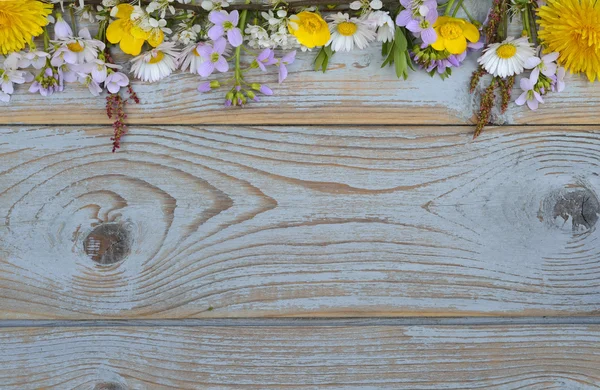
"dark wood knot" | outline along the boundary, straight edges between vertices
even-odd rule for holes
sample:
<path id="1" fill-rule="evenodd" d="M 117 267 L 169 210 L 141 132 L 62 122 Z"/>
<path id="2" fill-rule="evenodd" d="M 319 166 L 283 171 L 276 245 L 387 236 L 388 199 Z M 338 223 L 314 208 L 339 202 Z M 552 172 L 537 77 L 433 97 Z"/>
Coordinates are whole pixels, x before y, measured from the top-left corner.
<path id="1" fill-rule="evenodd" d="M 553 210 L 553 218 L 560 217 L 565 220 L 572 219 L 572 231 L 580 231 L 582 226 L 587 230 L 592 228 L 597 223 L 600 212 L 600 203 L 596 195 L 590 190 L 584 187 L 580 187 L 575 189 L 566 189 L 558 194 L 555 199 L 555 204 Z"/>
<path id="2" fill-rule="evenodd" d="M 83 241 L 84 250 L 91 259 L 98 264 L 103 265 L 109 265 L 117 263 L 123 260 L 130 253 L 131 245 L 130 234 L 127 229 L 120 224 L 116 223 L 108 223 L 97 226 Z"/>
<path id="3" fill-rule="evenodd" d="M 126 388 L 120 384 L 119 383 L 111 382 L 104 382 L 96 384 L 93 390 L 126 390 Z"/>

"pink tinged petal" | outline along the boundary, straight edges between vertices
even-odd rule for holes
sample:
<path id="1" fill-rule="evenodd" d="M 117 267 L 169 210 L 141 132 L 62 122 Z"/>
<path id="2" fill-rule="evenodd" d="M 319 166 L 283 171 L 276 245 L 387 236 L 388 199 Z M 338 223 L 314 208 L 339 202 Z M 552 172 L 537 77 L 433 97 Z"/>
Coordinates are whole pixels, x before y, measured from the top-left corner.
<path id="1" fill-rule="evenodd" d="M 210 82 L 203 82 L 205 83 L 201 83 L 198 88 L 198 91 L 202 93 L 209 92 L 211 89 Z"/>
<path id="2" fill-rule="evenodd" d="M 557 70 L 557 66 L 556 64 L 552 62 L 548 63 L 544 62 L 545 66 L 545 68 L 546 69 L 542 70 L 542 74 L 543 74 L 548 77 L 551 77 L 555 75 Z"/>
<path id="3" fill-rule="evenodd" d="M 406 25 L 406 29 L 414 33 L 420 32 L 422 30 L 418 21 L 414 20 L 412 20 Z"/>
<path id="4" fill-rule="evenodd" d="M 397 17 L 396 20 L 396 24 L 403 27 L 407 25 L 411 20 L 412 22 L 412 15 L 411 11 L 404 9 L 406 10 L 401 11 Z"/>
<path id="5" fill-rule="evenodd" d="M 540 58 L 536 57 L 529 57 L 525 62 L 524 67 L 527 69 L 532 69 L 539 65 L 540 64 L 542 60 Z"/>
<path id="6" fill-rule="evenodd" d="M 1 88 L 4 93 L 8 94 L 12 94 L 14 91 L 14 87 L 12 82 L 6 82 L 4 83 L 3 83 Z"/>
<path id="7" fill-rule="evenodd" d="M 559 52 L 554 52 L 543 56 L 542 58 L 543 62 L 547 64 L 551 62 L 555 62 L 558 58 L 559 56 Z"/>
<path id="8" fill-rule="evenodd" d="M 283 58 L 282 56 L 281 62 L 285 64 L 292 64 L 295 60 L 296 55 L 296 51 L 292 51 L 294 52 L 287 53 Z"/>
<path id="9" fill-rule="evenodd" d="M 521 78 L 520 81 L 520 86 L 523 91 L 529 91 L 533 89 L 533 84 L 531 80 L 527 78 Z"/>
<path id="10" fill-rule="evenodd" d="M 199 75 L 203 77 L 206 77 L 212 74 L 214 70 L 215 66 L 213 62 L 209 61 L 205 61 L 199 66 L 198 71 Z"/>
<path id="11" fill-rule="evenodd" d="M 218 71 L 223 73 L 228 71 L 229 67 L 229 65 L 227 61 L 224 57 L 220 56 L 218 60 L 214 64 L 214 66 Z"/>
<path id="12" fill-rule="evenodd" d="M 539 68 L 536 68 L 532 70 L 531 74 L 530 79 L 533 85 L 535 85 L 537 82 L 539 78 L 540 70 Z"/>
<path id="13" fill-rule="evenodd" d="M 229 14 L 229 21 L 235 26 L 237 26 L 239 19 L 239 13 L 236 9 Z"/>
<path id="14" fill-rule="evenodd" d="M 213 43 L 214 47 L 214 51 L 220 54 L 223 54 L 225 50 L 227 43 L 227 41 L 223 38 L 219 38 Z"/>
<path id="15" fill-rule="evenodd" d="M 539 104 L 537 100 L 533 99 L 531 100 L 527 100 L 527 104 L 530 109 L 533 110 L 537 110 L 537 109 L 539 106 Z"/>
<path id="16" fill-rule="evenodd" d="M 288 76 L 288 71 L 285 65 L 282 62 L 279 67 L 279 74 L 278 81 L 280 85 Z"/>
<path id="17" fill-rule="evenodd" d="M 224 29 L 223 26 L 219 25 L 215 25 L 211 27 L 208 32 L 208 36 L 213 40 L 217 40 L 218 38 L 222 37 L 224 33 Z"/>
<path id="18" fill-rule="evenodd" d="M 227 32 L 227 37 L 229 42 L 233 47 L 237 47 L 239 46 L 243 43 L 243 39 L 241 31 L 239 28 L 233 28 Z"/>
<path id="19" fill-rule="evenodd" d="M 421 32 L 421 38 L 425 44 L 430 45 L 437 41 L 437 34 L 433 28 L 434 27 L 431 27 L 426 29 Z"/>
<path id="20" fill-rule="evenodd" d="M 226 12 L 224 11 L 211 11 L 208 17 L 209 21 L 216 25 L 221 25 L 228 20 L 228 16 Z"/>

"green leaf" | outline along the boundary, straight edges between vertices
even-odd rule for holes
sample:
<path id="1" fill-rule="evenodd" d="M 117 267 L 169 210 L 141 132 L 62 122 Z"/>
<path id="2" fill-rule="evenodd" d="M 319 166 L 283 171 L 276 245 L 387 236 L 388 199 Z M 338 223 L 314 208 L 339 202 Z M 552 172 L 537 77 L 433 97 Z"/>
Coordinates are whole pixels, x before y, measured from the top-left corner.
<path id="1" fill-rule="evenodd" d="M 314 67 L 315 71 L 317 71 L 321 69 L 324 61 L 326 57 L 326 55 L 323 49 L 323 47 L 319 52 L 315 59 L 314 63 Z"/>

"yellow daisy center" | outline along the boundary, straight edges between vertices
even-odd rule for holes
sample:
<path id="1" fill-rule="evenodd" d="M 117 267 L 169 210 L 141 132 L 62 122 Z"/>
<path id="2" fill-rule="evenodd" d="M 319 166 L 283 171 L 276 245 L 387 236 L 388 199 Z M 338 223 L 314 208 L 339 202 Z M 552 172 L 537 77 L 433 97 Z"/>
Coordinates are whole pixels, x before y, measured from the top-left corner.
<path id="1" fill-rule="evenodd" d="M 439 30 L 442 37 L 442 38 L 451 40 L 456 39 L 462 36 L 463 34 L 463 30 L 459 24 L 458 23 L 454 23 L 450 22 L 452 23 L 444 23 Z"/>
<path id="2" fill-rule="evenodd" d="M 78 42 L 73 42 L 75 43 L 71 43 L 67 44 L 67 46 L 70 51 L 78 53 L 83 51 L 85 47 Z"/>
<path id="3" fill-rule="evenodd" d="M 159 62 L 163 60 L 164 56 L 164 53 L 160 51 L 158 51 L 156 56 L 151 58 L 148 62 L 150 64 L 154 64 Z"/>
<path id="4" fill-rule="evenodd" d="M 346 36 L 350 36 L 354 35 L 357 30 L 357 26 L 355 23 L 349 22 L 342 22 L 338 24 L 337 29 L 337 30 L 341 35 Z"/>
<path id="5" fill-rule="evenodd" d="M 511 58 L 517 53 L 517 49 L 514 45 L 510 44 L 503 44 L 498 47 L 498 48 L 496 52 L 497 56 L 503 59 L 507 59 Z"/>
<path id="6" fill-rule="evenodd" d="M 200 57 L 200 55 L 197 50 L 197 46 L 196 48 L 194 48 L 192 52 L 194 56 L 199 57 Z"/>

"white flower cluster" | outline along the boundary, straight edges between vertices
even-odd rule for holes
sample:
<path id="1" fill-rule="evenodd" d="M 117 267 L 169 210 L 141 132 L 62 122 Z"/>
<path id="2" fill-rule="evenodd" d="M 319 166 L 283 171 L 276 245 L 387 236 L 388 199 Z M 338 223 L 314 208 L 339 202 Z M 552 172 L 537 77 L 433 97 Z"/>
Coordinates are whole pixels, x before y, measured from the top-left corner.
<path id="1" fill-rule="evenodd" d="M 244 32 L 248 35 L 248 45 L 254 49 L 275 48 L 279 47 L 284 50 L 296 48 L 301 46 L 293 35 L 289 33 L 287 12 L 284 10 L 279 10 L 275 12 L 271 11 L 261 13 L 261 16 L 267 21 L 266 28 L 259 25 L 249 25 Z M 307 48 L 302 45 L 302 49 L 304 52 Z"/>

